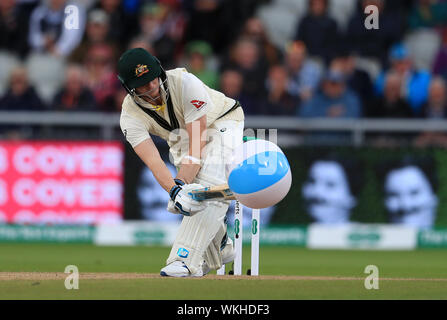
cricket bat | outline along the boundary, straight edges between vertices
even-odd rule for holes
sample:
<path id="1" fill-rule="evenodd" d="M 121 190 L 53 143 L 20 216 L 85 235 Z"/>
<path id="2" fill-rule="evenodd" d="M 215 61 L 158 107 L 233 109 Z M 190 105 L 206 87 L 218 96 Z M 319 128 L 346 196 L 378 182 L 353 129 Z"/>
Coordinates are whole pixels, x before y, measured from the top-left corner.
<path id="1" fill-rule="evenodd" d="M 232 191 L 229 189 L 228 184 L 222 184 L 224 185 L 213 186 L 195 190 L 189 192 L 189 194 L 192 198 L 193 199 L 199 201 L 210 200 L 214 200 L 218 199 L 223 200 L 235 200 L 235 197 Z"/>

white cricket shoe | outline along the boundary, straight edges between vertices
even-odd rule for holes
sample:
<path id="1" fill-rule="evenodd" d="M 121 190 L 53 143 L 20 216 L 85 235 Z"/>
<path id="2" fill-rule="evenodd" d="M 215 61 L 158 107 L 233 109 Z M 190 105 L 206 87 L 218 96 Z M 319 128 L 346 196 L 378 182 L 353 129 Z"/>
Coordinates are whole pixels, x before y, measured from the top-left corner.
<path id="1" fill-rule="evenodd" d="M 236 254 L 234 248 L 232 239 L 228 236 L 227 241 L 227 242 L 223 250 L 222 251 L 222 263 L 225 264 L 229 263 L 233 261 L 234 261 Z M 208 274 L 211 270 L 207 264 L 204 260 L 202 267 L 203 275 L 204 275 Z"/>
<path id="2" fill-rule="evenodd" d="M 176 277 L 199 277 L 203 276 L 203 273 L 200 267 L 198 272 L 194 274 L 191 274 L 191 273 L 183 261 L 175 261 L 161 269 L 160 274 L 161 276 Z"/>

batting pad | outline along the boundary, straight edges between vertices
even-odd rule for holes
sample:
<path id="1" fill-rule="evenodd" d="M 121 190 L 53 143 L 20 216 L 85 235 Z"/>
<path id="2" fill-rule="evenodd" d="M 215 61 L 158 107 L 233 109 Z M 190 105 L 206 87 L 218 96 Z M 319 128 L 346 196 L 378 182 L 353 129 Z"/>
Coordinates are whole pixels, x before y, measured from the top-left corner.
<path id="1" fill-rule="evenodd" d="M 206 250 L 203 257 L 206 262 L 208 266 L 211 270 L 215 269 L 219 269 L 223 264 L 221 246 L 222 248 L 222 241 L 227 231 L 227 226 L 224 220 L 217 233 Z"/>
<path id="2" fill-rule="evenodd" d="M 169 264 L 177 260 L 183 261 L 190 271 L 193 274 L 199 271 L 203 260 L 205 252 L 215 238 L 219 238 L 218 233 L 222 233 L 223 226 L 225 226 L 224 219 L 229 206 L 227 202 L 209 201 L 206 209 L 190 217 L 186 216 L 183 219 L 169 256 L 166 263 Z M 224 234 L 223 233 L 218 242 L 217 251 L 210 249 L 212 267 L 219 266 L 222 264 L 220 250 L 220 242 Z"/>

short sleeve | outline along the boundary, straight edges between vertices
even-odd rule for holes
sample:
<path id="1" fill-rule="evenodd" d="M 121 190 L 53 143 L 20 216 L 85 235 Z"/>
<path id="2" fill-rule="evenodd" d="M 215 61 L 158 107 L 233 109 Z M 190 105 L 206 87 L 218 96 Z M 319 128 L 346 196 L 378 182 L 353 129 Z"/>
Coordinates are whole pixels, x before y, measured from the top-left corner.
<path id="1" fill-rule="evenodd" d="M 122 113 L 120 119 L 120 126 L 123 133 L 126 139 L 131 145 L 134 148 L 139 144 L 145 140 L 150 138 L 149 132 L 142 122 L 140 120 L 136 119 L 125 113 Z"/>
<path id="2" fill-rule="evenodd" d="M 182 86 L 184 114 L 185 123 L 190 123 L 198 119 L 204 115 L 213 108 L 212 101 L 203 82 L 197 78 L 197 77 L 190 73 L 185 72 L 182 76 Z"/>

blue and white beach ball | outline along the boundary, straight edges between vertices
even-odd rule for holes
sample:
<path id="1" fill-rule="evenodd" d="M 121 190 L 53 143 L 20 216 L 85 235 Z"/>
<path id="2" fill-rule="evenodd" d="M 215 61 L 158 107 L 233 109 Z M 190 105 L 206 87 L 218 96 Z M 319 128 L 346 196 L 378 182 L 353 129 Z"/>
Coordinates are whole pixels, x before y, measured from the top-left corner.
<path id="1" fill-rule="evenodd" d="M 235 195 L 236 199 L 240 201 L 245 206 L 256 209 L 264 208 L 272 206 L 278 203 L 286 196 L 290 189 L 292 180 L 290 166 L 286 157 L 280 148 L 275 144 L 266 140 L 251 140 L 240 145 L 234 151 L 230 163 L 227 165 L 226 170 L 229 188 Z"/>

